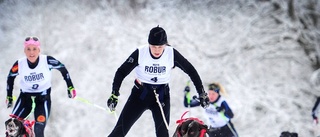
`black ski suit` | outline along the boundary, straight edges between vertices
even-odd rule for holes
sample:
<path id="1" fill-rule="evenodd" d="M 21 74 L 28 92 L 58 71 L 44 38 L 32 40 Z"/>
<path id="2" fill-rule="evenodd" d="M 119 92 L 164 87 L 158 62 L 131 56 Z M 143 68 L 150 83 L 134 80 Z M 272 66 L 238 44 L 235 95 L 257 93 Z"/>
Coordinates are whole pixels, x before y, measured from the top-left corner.
<path id="1" fill-rule="evenodd" d="M 161 104 L 167 123 L 169 123 L 170 119 L 170 98 L 169 87 L 168 83 L 164 84 L 144 83 L 140 83 L 139 80 L 135 80 L 131 93 L 121 113 L 117 123 L 109 137 L 124 137 L 128 132 L 132 126 L 139 118 L 143 113 L 147 109 L 151 110 L 155 125 L 155 129 L 157 137 L 169 137 L 169 133 L 163 120 L 161 112 L 159 106 L 156 101 L 154 90 L 159 94 L 159 100 Z M 177 50 L 173 49 L 173 54 L 174 66 L 178 67 L 188 74 L 197 89 L 198 93 L 204 92 L 202 82 L 198 73 L 191 63 L 180 54 Z M 137 49 L 132 53 L 124 63 L 120 66 L 116 72 L 113 83 L 113 90 L 119 91 L 119 89 L 123 80 L 134 68 L 138 66 L 139 49 Z M 150 57 L 154 58 L 150 52 Z M 159 57 L 162 58 L 163 56 Z"/>

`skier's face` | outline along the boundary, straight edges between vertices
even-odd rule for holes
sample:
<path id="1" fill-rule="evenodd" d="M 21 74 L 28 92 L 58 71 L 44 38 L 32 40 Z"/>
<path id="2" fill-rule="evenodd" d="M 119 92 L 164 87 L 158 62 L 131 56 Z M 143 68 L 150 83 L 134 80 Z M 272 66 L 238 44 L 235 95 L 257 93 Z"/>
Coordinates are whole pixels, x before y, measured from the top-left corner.
<path id="1" fill-rule="evenodd" d="M 150 47 L 151 54 L 155 57 L 157 58 L 161 56 L 166 46 L 164 45 L 152 45 L 148 46 Z"/>
<path id="2" fill-rule="evenodd" d="M 34 63 L 37 59 L 40 53 L 40 48 L 34 45 L 30 45 L 24 48 L 24 52 L 28 60 L 32 63 Z"/>
<path id="3" fill-rule="evenodd" d="M 214 102 L 218 97 L 219 94 L 213 90 L 209 90 L 208 93 L 208 97 L 210 102 Z"/>

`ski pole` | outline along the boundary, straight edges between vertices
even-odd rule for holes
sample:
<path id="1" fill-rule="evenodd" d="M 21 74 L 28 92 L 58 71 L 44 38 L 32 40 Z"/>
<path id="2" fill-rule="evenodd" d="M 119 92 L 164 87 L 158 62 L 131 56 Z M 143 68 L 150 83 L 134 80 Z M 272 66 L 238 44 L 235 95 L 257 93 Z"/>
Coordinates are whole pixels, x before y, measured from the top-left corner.
<path id="1" fill-rule="evenodd" d="M 16 96 L 12 96 L 13 101 L 16 101 L 17 99 L 17 97 Z"/>
<path id="2" fill-rule="evenodd" d="M 81 97 L 76 96 L 75 99 L 86 104 L 91 105 L 94 107 L 95 107 L 108 112 L 105 108 L 98 105 L 89 101 L 88 100 Z M 109 113 L 111 113 L 116 117 L 114 118 L 118 119 L 118 117 L 116 113 L 116 111 L 109 111 Z"/>
<path id="3" fill-rule="evenodd" d="M 106 110 L 106 109 L 100 106 L 90 102 L 90 101 L 87 100 L 83 98 L 76 96 L 75 99 L 89 105 L 91 105 L 102 110 Z"/>
<path id="4" fill-rule="evenodd" d="M 118 117 L 116 111 L 115 110 L 113 111 L 109 111 L 109 113 L 112 113 L 117 121 L 118 119 Z"/>
<path id="5" fill-rule="evenodd" d="M 167 130 L 169 130 L 168 124 L 166 120 L 165 115 L 163 111 L 163 109 L 158 97 L 159 97 L 159 94 L 156 93 L 156 89 L 153 89 L 153 91 L 155 95 L 156 101 L 160 109 L 163 120 L 166 126 Z"/>

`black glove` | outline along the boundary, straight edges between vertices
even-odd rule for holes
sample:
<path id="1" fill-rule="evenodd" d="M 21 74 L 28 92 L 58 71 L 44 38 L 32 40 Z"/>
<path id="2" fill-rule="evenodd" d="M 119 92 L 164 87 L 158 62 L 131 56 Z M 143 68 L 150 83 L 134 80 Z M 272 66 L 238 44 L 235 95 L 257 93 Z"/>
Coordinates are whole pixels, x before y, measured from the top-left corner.
<path id="1" fill-rule="evenodd" d="M 208 94 L 204 92 L 200 94 L 199 95 L 200 104 L 203 108 L 207 108 L 209 105 L 209 99 L 207 95 Z"/>
<path id="2" fill-rule="evenodd" d="M 7 96 L 6 100 L 7 108 L 11 108 L 13 103 L 13 99 L 12 96 Z"/>
<path id="3" fill-rule="evenodd" d="M 71 98 L 75 98 L 76 96 L 76 91 L 74 87 L 72 86 L 70 86 L 67 91 L 68 91 L 68 97 Z"/>
<path id="4" fill-rule="evenodd" d="M 194 94 L 193 99 L 199 101 L 198 97 L 195 95 Z"/>
<path id="5" fill-rule="evenodd" d="M 219 113 L 220 112 L 224 109 L 221 107 L 216 107 L 216 109 Z"/>
<path id="6" fill-rule="evenodd" d="M 117 106 L 119 93 L 120 92 L 112 91 L 112 93 L 107 102 L 107 105 L 111 112 L 114 111 L 115 111 L 115 107 Z"/>
<path id="7" fill-rule="evenodd" d="M 317 116 L 315 119 L 314 117 L 314 123 L 317 124 L 319 123 Z"/>
<path id="8" fill-rule="evenodd" d="M 313 120 L 315 124 L 318 124 L 319 123 L 318 118 L 315 114 L 312 114 Z"/>
<path id="9" fill-rule="evenodd" d="M 186 86 L 184 90 L 184 92 L 190 92 L 190 87 L 188 86 Z"/>

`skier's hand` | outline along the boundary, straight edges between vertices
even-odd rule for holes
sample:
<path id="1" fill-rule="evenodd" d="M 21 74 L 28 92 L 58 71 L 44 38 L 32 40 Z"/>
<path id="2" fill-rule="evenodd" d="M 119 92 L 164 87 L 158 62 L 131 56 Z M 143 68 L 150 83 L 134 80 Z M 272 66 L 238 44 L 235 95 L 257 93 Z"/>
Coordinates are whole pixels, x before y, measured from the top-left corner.
<path id="1" fill-rule="evenodd" d="M 197 96 L 195 95 L 194 94 L 193 99 L 199 101 L 200 102 Z"/>
<path id="2" fill-rule="evenodd" d="M 204 92 L 200 94 L 199 95 L 200 104 L 203 108 L 207 108 L 209 105 L 209 99 L 207 95 L 208 94 Z"/>
<path id="3" fill-rule="evenodd" d="M 112 91 L 112 93 L 107 102 L 107 106 L 110 110 L 111 112 L 115 111 L 115 107 L 117 106 L 119 93 L 120 92 Z"/>
<path id="4" fill-rule="evenodd" d="M 188 86 L 186 86 L 184 90 L 184 92 L 190 92 L 190 87 Z"/>
<path id="5" fill-rule="evenodd" d="M 12 96 L 7 96 L 6 99 L 7 108 L 11 108 L 13 104 L 13 100 Z"/>
<path id="6" fill-rule="evenodd" d="M 68 97 L 73 99 L 74 98 L 76 97 L 76 91 L 74 87 L 72 86 L 70 86 L 67 91 L 68 91 Z"/>
<path id="7" fill-rule="evenodd" d="M 314 123 L 317 125 L 319 122 L 317 117 L 313 118 Z"/>
<path id="8" fill-rule="evenodd" d="M 312 115 L 314 124 L 318 124 L 318 118 L 314 112 L 313 113 Z"/>
<path id="9" fill-rule="evenodd" d="M 220 112 L 224 109 L 221 107 L 216 107 L 216 109 L 219 113 Z"/>

